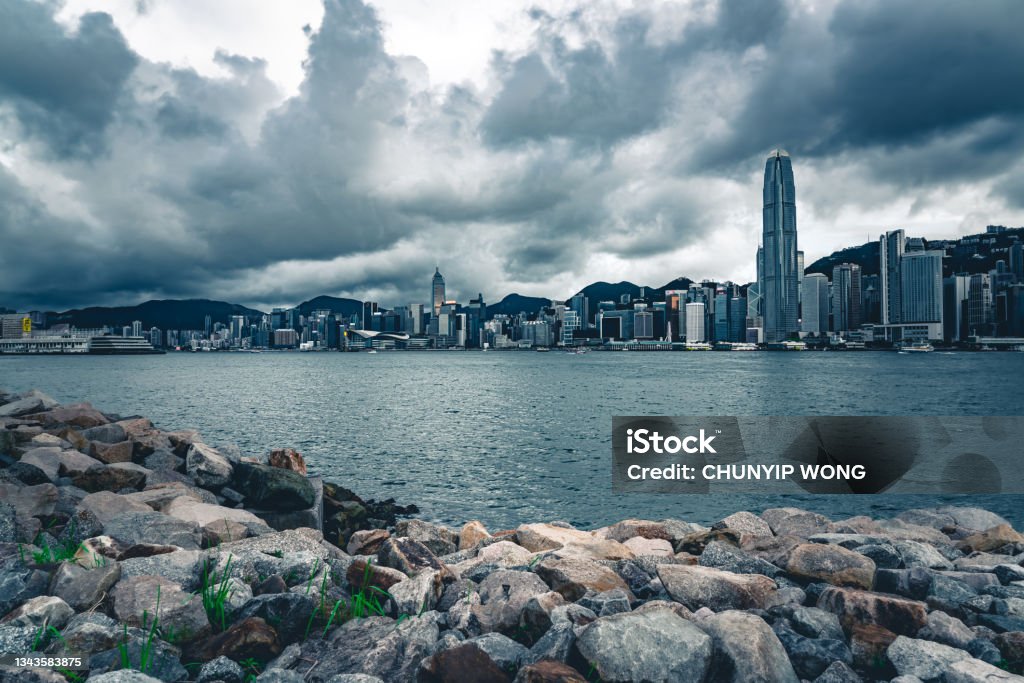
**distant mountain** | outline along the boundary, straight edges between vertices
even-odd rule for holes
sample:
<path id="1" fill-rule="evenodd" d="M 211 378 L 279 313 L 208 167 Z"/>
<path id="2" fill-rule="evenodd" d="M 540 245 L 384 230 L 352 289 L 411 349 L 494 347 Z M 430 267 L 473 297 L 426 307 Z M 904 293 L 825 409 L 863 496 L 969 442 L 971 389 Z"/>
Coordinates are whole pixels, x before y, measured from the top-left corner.
<path id="1" fill-rule="evenodd" d="M 316 310 L 330 310 L 338 317 L 343 318 L 347 318 L 354 314 L 362 314 L 362 302 L 358 300 L 321 295 L 300 304 L 296 307 L 301 315 L 309 315 Z"/>
<path id="2" fill-rule="evenodd" d="M 694 284 L 694 281 L 686 277 L 679 277 L 667 283 L 656 290 L 663 295 L 665 291 L 674 290 L 687 290 L 691 284 Z"/>
<path id="3" fill-rule="evenodd" d="M 831 280 L 833 269 L 843 263 L 853 263 L 860 266 L 862 275 L 875 275 L 879 273 L 879 264 L 880 248 L 879 243 L 875 241 L 853 247 L 846 248 L 819 259 L 805 268 L 805 274 L 817 273 L 824 274 Z"/>
<path id="4" fill-rule="evenodd" d="M 49 325 L 65 323 L 84 329 L 97 328 L 107 325 L 115 327 L 130 325 L 136 320 L 141 321 L 143 328 L 148 329 L 155 326 L 163 330 L 172 329 L 204 329 L 206 315 L 211 316 L 211 321 L 227 324 L 233 315 L 256 317 L 263 315 L 261 311 L 230 303 L 203 299 L 184 300 L 151 300 L 135 306 L 111 307 L 92 307 L 70 310 L 59 313 L 51 312 L 47 314 Z"/>
<path id="5" fill-rule="evenodd" d="M 496 315 L 502 314 L 509 315 L 514 315 L 525 312 L 528 313 L 534 313 L 545 307 L 550 306 L 552 300 L 544 298 L 524 296 L 514 293 L 506 296 L 499 302 L 495 304 L 488 304 L 486 314 L 488 318 L 492 318 Z"/>
<path id="6" fill-rule="evenodd" d="M 640 297 L 641 287 L 628 281 L 624 281 L 616 283 L 610 283 L 599 281 L 586 286 L 576 294 L 582 293 L 589 299 L 591 309 L 595 309 L 598 302 L 605 301 L 613 301 L 617 303 L 624 294 L 628 294 L 632 300 Z M 649 295 L 651 288 L 645 288 Z"/>

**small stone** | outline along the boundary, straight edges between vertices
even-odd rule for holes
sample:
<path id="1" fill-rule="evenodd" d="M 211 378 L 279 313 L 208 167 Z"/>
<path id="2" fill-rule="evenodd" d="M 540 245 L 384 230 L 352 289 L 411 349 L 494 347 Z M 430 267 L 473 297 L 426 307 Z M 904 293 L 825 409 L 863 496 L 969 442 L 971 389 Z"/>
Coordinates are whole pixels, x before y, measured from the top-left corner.
<path id="1" fill-rule="evenodd" d="M 962 621 L 941 611 L 936 610 L 929 613 L 927 619 L 927 625 L 916 636 L 921 639 L 933 641 L 953 647 L 966 650 L 969 644 L 977 636 Z"/>
<path id="2" fill-rule="evenodd" d="M 499 570 L 489 575 L 480 583 L 476 596 L 481 603 L 470 606 L 469 611 L 480 624 L 481 632 L 502 632 L 508 634 L 515 634 L 520 625 L 522 616 L 528 602 L 533 598 L 547 593 L 550 588 L 534 573 L 505 570 Z"/>
<path id="3" fill-rule="evenodd" d="M 219 681 L 222 683 L 242 683 L 245 678 L 245 672 L 239 664 L 226 657 L 222 656 L 208 662 L 203 665 L 195 679 L 195 683 L 212 683 Z"/>
<path id="4" fill-rule="evenodd" d="M 281 650 L 276 631 L 259 617 L 249 617 L 232 624 L 227 631 L 217 634 L 201 642 L 189 652 L 189 656 L 196 661 L 209 661 L 223 656 L 236 661 L 251 659 L 263 664 L 280 654 Z"/>
<path id="5" fill-rule="evenodd" d="M 272 450 L 269 455 L 267 461 L 270 466 L 295 472 L 303 477 L 307 476 L 307 468 L 303 456 L 297 450 L 290 448 Z"/>
<path id="6" fill-rule="evenodd" d="M 802 538 L 806 538 L 817 533 L 827 533 L 832 531 L 832 521 L 822 515 L 791 507 L 765 509 L 760 516 L 762 520 L 766 522 L 776 536 L 792 535 Z"/>
<path id="7" fill-rule="evenodd" d="M 109 444 L 98 441 L 92 442 L 90 449 L 90 455 L 101 462 L 107 464 L 126 462 L 132 462 L 133 446 L 131 441 L 125 440 L 117 443 Z"/>
<path id="8" fill-rule="evenodd" d="M 375 587 L 381 590 L 387 591 L 393 586 L 409 578 L 406 574 L 396 569 L 379 565 L 357 558 L 348 568 L 346 578 L 352 590 L 356 591 L 370 587 Z"/>
<path id="9" fill-rule="evenodd" d="M 443 587 L 442 578 L 442 573 L 436 570 L 425 570 L 413 577 L 392 585 L 389 591 L 391 598 L 394 602 L 399 615 L 405 614 L 409 615 L 420 614 L 434 609 L 440 599 Z"/>
<path id="10" fill-rule="evenodd" d="M 530 664 L 520 669 L 513 683 L 587 683 L 585 678 L 578 671 L 559 661 L 545 660 Z"/>
<path id="11" fill-rule="evenodd" d="M 753 537 L 770 537 L 774 535 L 770 526 L 765 520 L 750 512 L 746 511 L 739 511 L 725 518 L 715 525 L 716 528 L 728 528 L 739 532 L 743 535 Z"/>

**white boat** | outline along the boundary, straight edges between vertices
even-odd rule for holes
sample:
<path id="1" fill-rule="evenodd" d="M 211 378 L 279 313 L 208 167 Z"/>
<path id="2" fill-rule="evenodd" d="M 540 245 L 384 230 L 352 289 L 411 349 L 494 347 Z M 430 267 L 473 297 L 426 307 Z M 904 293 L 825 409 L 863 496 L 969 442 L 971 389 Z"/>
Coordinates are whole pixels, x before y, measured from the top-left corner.
<path id="1" fill-rule="evenodd" d="M 926 343 L 920 343 L 916 344 L 906 345 L 901 348 L 901 352 L 908 353 L 926 353 L 934 351 L 934 347 L 930 344 Z"/>
<path id="2" fill-rule="evenodd" d="M 367 353 L 372 354 L 376 354 L 377 352 L 377 350 L 371 348 L 371 349 L 367 351 Z"/>

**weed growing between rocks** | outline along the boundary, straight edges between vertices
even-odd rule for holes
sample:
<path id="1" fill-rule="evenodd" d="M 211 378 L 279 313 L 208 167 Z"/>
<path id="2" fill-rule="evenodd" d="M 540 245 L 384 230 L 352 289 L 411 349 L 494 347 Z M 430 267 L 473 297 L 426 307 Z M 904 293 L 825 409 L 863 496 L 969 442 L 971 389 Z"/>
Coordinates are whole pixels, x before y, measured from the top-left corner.
<path id="1" fill-rule="evenodd" d="M 201 593 L 204 608 L 207 614 L 210 624 L 221 631 L 226 630 L 228 621 L 227 603 L 232 594 L 230 568 L 233 557 L 229 554 L 226 564 L 219 581 L 211 569 L 209 559 L 204 566 Z"/>

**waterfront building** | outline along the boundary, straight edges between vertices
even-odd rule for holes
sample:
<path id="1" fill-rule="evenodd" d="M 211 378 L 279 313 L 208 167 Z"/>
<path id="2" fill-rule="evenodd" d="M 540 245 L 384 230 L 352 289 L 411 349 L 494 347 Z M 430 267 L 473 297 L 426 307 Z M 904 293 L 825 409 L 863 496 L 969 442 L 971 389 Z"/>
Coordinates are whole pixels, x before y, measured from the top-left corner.
<path id="1" fill-rule="evenodd" d="M 705 342 L 705 307 L 704 303 L 698 302 L 686 303 L 686 341 L 689 343 Z"/>
<path id="2" fill-rule="evenodd" d="M 824 274 L 812 273 L 804 276 L 802 291 L 802 333 L 819 337 L 825 337 L 829 330 L 829 316 L 830 308 L 828 279 Z"/>
<path id="3" fill-rule="evenodd" d="M 590 318 L 589 309 L 589 300 L 582 292 L 569 299 L 569 308 L 576 312 L 580 322 L 581 329 L 586 329 L 589 325 Z"/>
<path id="4" fill-rule="evenodd" d="M 288 348 L 297 346 L 299 341 L 298 336 L 295 330 L 290 328 L 274 329 L 274 346 Z"/>
<path id="5" fill-rule="evenodd" d="M 968 324 L 968 295 L 971 277 L 965 274 L 956 274 L 944 279 L 943 284 L 943 336 L 945 341 L 951 343 L 965 341 L 970 334 Z"/>
<path id="6" fill-rule="evenodd" d="M 654 338 L 654 317 L 653 312 L 648 310 L 641 304 L 637 304 L 633 317 L 633 327 L 634 329 L 633 338 L 638 340 Z"/>
<path id="7" fill-rule="evenodd" d="M 567 346 L 573 345 L 573 339 L 574 333 L 580 329 L 580 316 L 574 308 L 566 311 L 562 324 L 561 331 L 561 341 L 562 345 Z"/>
<path id="8" fill-rule="evenodd" d="M 844 263 L 834 267 L 833 274 L 832 308 L 834 321 L 833 327 L 836 332 L 841 333 L 857 329 L 861 323 L 861 269 L 859 265 L 850 263 Z"/>
<path id="9" fill-rule="evenodd" d="M 763 298 L 765 338 L 768 342 L 782 341 L 798 331 L 798 291 L 797 230 L 794 177 L 791 160 L 787 152 L 778 148 L 770 154 L 765 165 L 763 195 L 763 225 L 762 242 L 763 274 L 761 280 L 761 294 Z"/>
<path id="10" fill-rule="evenodd" d="M 942 273 L 942 263 L 944 252 L 940 250 L 923 251 L 915 249 L 906 253 L 900 261 L 901 318 L 903 323 L 941 323 L 943 310 Z"/>
<path id="11" fill-rule="evenodd" d="M 1024 242 L 1018 241 L 1012 244 L 1009 248 L 1009 268 L 1016 278 L 1017 283 L 1024 284 Z"/>
<path id="12" fill-rule="evenodd" d="M 900 290 L 901 283 L 900 276 L 900 264 L 904 254 L 906 243 L 905 232 L 901 229 L 889 231 L 880 237 L 880 258 L 879 269 L 881 302 L 880 306 L 881 322 L 886 325 L 899 323 L 902 319 L 901 312 L 902 300 Z"/>

